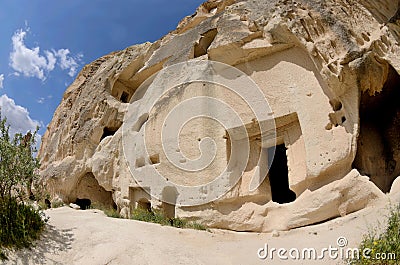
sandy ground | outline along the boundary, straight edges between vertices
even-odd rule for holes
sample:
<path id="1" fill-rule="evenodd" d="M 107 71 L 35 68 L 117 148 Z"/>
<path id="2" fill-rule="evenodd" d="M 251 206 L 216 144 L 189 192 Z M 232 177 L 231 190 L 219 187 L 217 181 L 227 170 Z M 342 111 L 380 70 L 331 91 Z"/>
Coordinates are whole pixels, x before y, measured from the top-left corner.
<path id="1" fill-rule="evenodd" d="M 355 213 L 320 224 L 279 233 L 279 237 L 270 233 L 241 233 L 219 230 L 213 230 L 209 232 L 168 227 L 131 220 L 118 219 L 106 217 L 100 210 L 76 210 L 66 207 L 47 210 L 46 213 L 50 218 L 47 231 L 42 239 L 30 250 L 26 250 L 11 254 L 8 264 L 147 264 L 297 264 L 346 264 L 342 261 L 330 259 L 327 253 L 324 261 L 318 260 L 294 260 L 290 258 L 286 260 L 278 259 L 276 252 L 272 261 L 269 256 L 264 260 L 260 259 L 257 254 L 258 250 L 268 244 L 268 248 L 297 248 L 301 250 L 305 248 L 315 248 L 319 253 L 324 248 L 337 247 L 337 237 L 345 236 L 348 242 L 346 247 L 355 247 L 361 240 L 364 233 L 380 224 L 384 226 L 388 213 L 389 203 L 385 201 L 379 201 L 374 206 Z"/>

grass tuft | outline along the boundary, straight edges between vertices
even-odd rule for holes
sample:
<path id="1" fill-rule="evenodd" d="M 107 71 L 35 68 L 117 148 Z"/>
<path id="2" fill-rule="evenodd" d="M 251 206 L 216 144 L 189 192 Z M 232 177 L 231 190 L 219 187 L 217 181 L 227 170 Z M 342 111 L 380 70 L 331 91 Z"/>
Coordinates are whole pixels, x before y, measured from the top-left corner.
<path id="1" fill-rule="evenodd" d="M 376 235 L 376 232 L 372 230 L 366 235 L 360 244 L 359 248 L 360 250 L 360 259 L 354 259 L 350 261 L 350 264 L 388 264 L 399 264 L 400 256 L 400 205 L 396 207 L 391 209 L 389 218 L 388 218 L 386 230 L 380 235 Z M 370 258 L 362 256 L 363 250 L 367 249 L 371 250 L 369 254 Z M 379 256 L 386 259 L 377 260 L 377 252 Z"/>
<path id="2" fill-rule="evenodd" d="M 146 209 L 138 208 L 133 210 L 131 214 L 131 219 L 141 221 L 155 223 L 167 226 L 170 226 L 178 228 L 186 228 L 198 230 L 208 230 L 204 225 L 194 222 L 179 218 L 169 218 L 165 217 L 162 211 L 155 209 L 151 209 L 151 211 Z M 118 212 L 118 211 L 113 208 L 102 205 L 101 204 L 93 203 L 91 206 L 92 209 L 97 209 L 103 211 L 108 217 L 117 218 L 123 218 Z"/>
<path id="3" fill-rule="evenodd" d="M 151 211 L 150 211 L 146 209 L 136 208 L 138 209 L 134 209 L 131 215 L 131 219 L 147 222 L 156 223 L 158 224 L 170 226 L 178 228 L 186 228 L 200 230 L 207 230 L 207 229 L 204 225 L 194 222 L 185 220 L 178 217 L 174 218 L 169 218 L 165 217 L 162 211 L 155 209 L 151 209 Z"/>
<path id="4" fill-rule="evenodd" d="M 122 218 L 118 211 L 110 206 L 106 206 L 95 202 L 91 204 L 90 208 L 95 209 L 97 209 L 103 211 L 106 216 L 114 218 Z"/>
<path id="5" fill-rule="evenodd" d="M 57 200 L 59 201 L 55 201 L 51 203 L 51 208 L 57 208 L 61 207 L 65 205 L 61 200 Z"/>

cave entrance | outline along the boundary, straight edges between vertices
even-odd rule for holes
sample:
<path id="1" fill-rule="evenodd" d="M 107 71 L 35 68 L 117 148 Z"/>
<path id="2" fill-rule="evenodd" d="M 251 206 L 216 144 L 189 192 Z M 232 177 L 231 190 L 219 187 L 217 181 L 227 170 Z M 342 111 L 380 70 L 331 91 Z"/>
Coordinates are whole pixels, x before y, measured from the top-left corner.
<path id="1" fill-rule="evenodd" d="M 106 127 L 104 128 L 103 129 L 103 133 L 100 139 L 100 141 L 109 136 L 113 136 L 119 128 L 120 127 Z"/>
<path id="2" fill-rule="evenodd" d="M 120 97 L 120 101 L 123 103 L 129 103 L 129 94 L 127 92 L 123 91 Z"/>
<path id="3" fill-rule="evenodd" d="M 268 173 L 271 188 L 272 200 L 280 204 L 293 202 L 296 198 L 296 193 L 289 189 L 288 167 L 287 163 L 286 148 L 284 144 L 275 146 L 275 148 L 268 148 L 268 159 L 273 157 L 273 161 L 269 161 L 270 164 L 272 162 Z M 273 154 L 275 150 L 275 154 Z"/>
<path id="4" fill-rule="evenodd" d="M 150 204 L 151 199 L 150 192 L 150 188 L 148 187 L 144 187 L 137 186 L 133 187 L 129 187 L 129 199 L 131 203 L 130 206 L 131 211 L 132 211 L 137 208 L 146 209 L 150 211 L 151 211 L 151 202 Z"/>
<path id="5" fill-rule="evenodd" d="M 93 173 L 89 172 L 82 176 L 79 180 L 76 186 L 75 191 L 75 200 L 71 200 L 80 206 L 81 206 L 81 209 L 85 209 L 90 208 L 91 204 L 95 204 L 107 207 L 115 207 L 115 204 L 113 200 L 112 192 L 106 190 L 101 186 L 99 184 Z"/>
<path id="6" fill-rule="evenodd" d="M 144 198 L 141 198 L 137 203 L 137 208 L 146 210 L 150 212 L 151 212 L 151 204 L 148 199 Z"/>
<path id="7" fill-rule="evenodd" d="M 400 99 L 400 77 L 394 69 L 390 66 L 387 80 L 383 87 L 382 92 L 371 95 L 366 92 L 362 93 L 360 99 L 360 131 L 357 143 L 357 151 L 355 159 L 352 167 L 358 169 L 361 174 L 369 176 L 371 181 L 384 192 L 390 191 L 391 186 L 395 178 L 400 175 L 400 104 L 398 103 Z"/>

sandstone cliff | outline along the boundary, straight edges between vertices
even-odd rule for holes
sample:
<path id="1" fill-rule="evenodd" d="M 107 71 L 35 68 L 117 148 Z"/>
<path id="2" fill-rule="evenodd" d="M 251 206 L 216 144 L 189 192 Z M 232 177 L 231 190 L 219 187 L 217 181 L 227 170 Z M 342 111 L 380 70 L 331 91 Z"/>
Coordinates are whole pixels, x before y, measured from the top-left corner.
<path id="1" fill-rule="evenodd" d="M 400 124 L 399 91 L 400 51 L 399 47 L 400 33 L 398 2 L 389 0 L 331 1 L 304 0 L 294 1 L 281 0 L 267 1 L 216 0 L 206 2 L 199 7 L 194 15 L 184 18 L 175 30 L 156 42 L 132 46 L 122 51 L 111 53 L 85 66 L 71 86 L 66 91 L 43 138 L 39 154 L 42 163 L 41 174 L 53 197 L 59 197 L 66 202 L 72 202 L 79 198 L 86 198 L 118 208 L 122 215 L 128 216 L 131 209 L 146 203 L 163 208 L 169 214 L 195 219 L 209 226 L 236 230 L 267 231 L 274 229 L 287 229 L 319 222 L 357 210 L 372 204 L 374 200 L 390 190 L 392 182 L 400 173 L 400 140 L 398 134 Z M 124 154 L 123 139 L 123 122 L 130 119 L 137 128 L 129 128 L 141 135 L 144 123 L 157 132 L 157 120 L 176 103 L 176 98 L 166 96 L 161 98 L 162 106 L 158 113 L 146 111 L 152 98 L 161 96 L 151 85 L 161 81 L 148 78 L 162 69 L 187 60 L 213 60 L 233 66 L 250 76 L 263 92 L 273 111 L 277 128 L 277 144 L 286 146 L 288 186 L 296 200 L 280 204 L 274 199 L 273 182 L 268 178 L 254 191 L 248 191 L 248 183 L 258 169 L 256 160 L 261 161 L 263 149 L 269 146 L 255 135 L 250 140 L 251 156 L 241 179 L 234 188 L 218 200 L 204 205 L 177 207 L 171 210 L 171 203 L 162 203 L 159 199 L 150 197 L 131 174 L 153 167 L 168 171 L 169 167 L 162 167 L 167 160 L 160 150 L 148 156 L 137 146 L 129 149 L 136 164 L 132 166 Z M 208 95 L 214 89 L 206 87 L 202 90 L 193 86 L 179 92 L 183 99 L 192 96 L 200 90 Z M 204 137 L 194 125 L 185 135 L 194 142 Z M 187 150 L 195 157 L 197 148 L 188 145 Z M 226 137 L 216 145 L 224 147 L 230 140 Z M 225 129 L 214 133 L 222 140 Z M 221 170 L 219 163 L 212 170 Z M 226 150 L 216 156 L 223 158 Z M 204 128 L 215 128 L 212 123 Z"/>

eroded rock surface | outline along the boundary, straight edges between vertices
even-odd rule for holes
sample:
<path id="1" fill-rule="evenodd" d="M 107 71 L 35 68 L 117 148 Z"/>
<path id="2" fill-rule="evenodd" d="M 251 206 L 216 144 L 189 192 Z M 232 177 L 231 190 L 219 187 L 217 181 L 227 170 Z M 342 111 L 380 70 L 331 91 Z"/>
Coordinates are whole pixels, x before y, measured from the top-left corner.
<path id="1" fill-rule="evenodd" d="M 319 222 L 367 207 L 389 190 L 395 178 L 400 175 L 400 145 L 398 133 L 400 125 L 399 89 L 400 53 L 399 47 L 400 33 L 398 2 L 389 0 L 331 1 L 303 0 L 298 1 L 276 0 L 241 1 L 237 0 L 216 1 L 203 3 L 192 16 L 184 18 L 175 30 L 156 42 L 137 45 L 105 56 L 84 67 L 74 82 L 66 91 L 43 138 L 39 154 L 42 163 L 41 174 L 53 196 L 62 198 L 66 203 L 73 202 L 78 198 L 88 198 L 95 202 L 117 207 L 126 218 L 133 208 L 150 203 L 152 207 L 161 207 L 169 215 L 191 218 L 209 226 L 244 231 L 261 231 L 284 230 Z M 210 95 L 219 90 L 207 85 L 191 84 L 173 96 L 158 94 L 154 87 L 160 80 L 145 80 L 162 69 L 187 60 L 213 60 L 236 67 L 252 78 L 264 94 L 272 109 L 277 129 L 277 147 L 286 152 L 277 168 L 279 179 L 286 179 L 287 184 L 279 181 L 275 186 L 272 172 L 256 190 L 248 191 L 249 184 L 255 174 L 261 174 L 257 162 L 262 160 L 268 144 L 254 132 L 249 139 L 251 152 L 247 166 L 239 182 L 226 194 L 216 201 L 199 206 L 175 207 L 150 197 L 131 174 L 154 166 L 178 182 L 196 185 L 210 175 L 205 173 L 195 180 L 172 170 L 158 143 L 160 119 L 180 100 L 201 94 Z M 195 123 L 181 131 L 185 141 L 181 150 L 194 158 L 199 155 L 198 140 L 210 135 L 216 137 L 216 145 L 221 148 L 210 171 L 219 171 L 227 165 L 229 140 L 224 129 L 220 129 L 211 121 Z M 135 127 L 130 129 L 139 141 L 145 127 L 154 129 L 153 153 L 147 154 L 133 142 L 129 149 L 135 159 L 135 165 L 129 168 L 124 155 L 122 126 L 125 118 L 134 121 Z M 240 107 L 246 128 L 251 128 L 253 116 L 247 116 L 246 107 Z M 151 111 L 150 100 L 159 96 L 159 111 Z M 235 96 L 228 93 L 217 94 L 235 106 Z M 284 198 L 280 201 L 275 194 L 295 194 L 295 200 Z"/>

